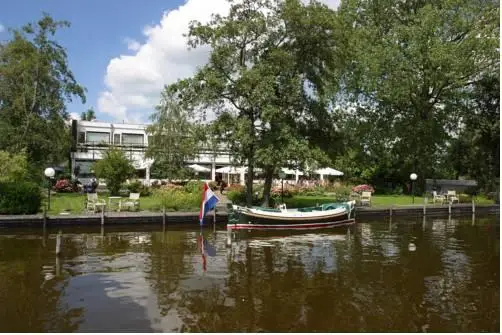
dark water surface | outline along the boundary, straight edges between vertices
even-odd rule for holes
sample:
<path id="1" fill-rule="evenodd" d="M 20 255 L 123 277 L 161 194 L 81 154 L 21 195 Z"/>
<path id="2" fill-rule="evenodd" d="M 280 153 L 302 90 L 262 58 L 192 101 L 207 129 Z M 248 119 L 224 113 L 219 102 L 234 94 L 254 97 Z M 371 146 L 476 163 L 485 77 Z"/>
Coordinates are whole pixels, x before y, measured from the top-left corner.
<path id="1" fill-rule="evenodd" d="M 245 332 L 314 332 L 400 331 L 405 332 L 499 332 L 499 217 L 479 217 L 474 220 L 468 219 L 400 219 L 360 222 L 349 229 L 277 236 L 242 236 L 229 248 L 225 247 L 226 231 L 206 227 L 203 232 L 207 254 L 205 261 L 200 253 L 200 230 L 166 230 L 144 227 L 119 231 L 109 228 L 63 229 L 63 254 L 58 260 L 55 255 L 56 231 L 51 231 L 44 236 L 41 230 L 34 231 L 0 230 L 0 332 L 142 331 Z"/>

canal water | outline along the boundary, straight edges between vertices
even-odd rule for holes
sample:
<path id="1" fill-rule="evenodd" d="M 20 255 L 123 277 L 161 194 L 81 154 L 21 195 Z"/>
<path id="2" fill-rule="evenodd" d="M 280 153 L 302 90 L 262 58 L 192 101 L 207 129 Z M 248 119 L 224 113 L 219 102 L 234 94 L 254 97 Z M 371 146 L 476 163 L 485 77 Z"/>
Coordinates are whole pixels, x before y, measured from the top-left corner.
<path id="1" fill-rule="evenodd" d="M 112 331 L 161 332 L 425 332 L 499 332 L 499 239 L 499 216 L 474 218 L 402 219 L 358 222 L 355 226 L 332 231 L 277 235 L 266 234 L 238 236 L 231 247 L 226 247 L 226 231 L 206 227 L 202 230 L 147 227 L 123 228 L 63 228 L 62 255 L 56 258 L 55 251 L 57 231 L 0 229 L 0 332 L 103 332 Z"/>

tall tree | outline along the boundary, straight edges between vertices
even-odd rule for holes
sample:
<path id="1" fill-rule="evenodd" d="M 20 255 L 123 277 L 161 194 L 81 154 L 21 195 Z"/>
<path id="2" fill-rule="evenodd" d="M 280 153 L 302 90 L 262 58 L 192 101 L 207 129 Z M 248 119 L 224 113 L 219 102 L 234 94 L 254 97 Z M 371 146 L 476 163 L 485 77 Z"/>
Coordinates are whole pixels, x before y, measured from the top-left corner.
<path id="1" fill-rule="evenodd" d="M 500 167 L 500 82 L 498 74 L 492 74 L 485 77 L 475 83 L 473 89 L 466 98 L 465 108 L 466 112 L 463 121 L 463 126 L 457 138 L 453 140 L 450 149 L 450 159 L 454 164 L 453 168 L 458 175 L 466 175 L 477 180 L 479 185 L 487 191 L 493 191 L 497 186 L 495 179 L 499 177 Z"/>
<path id="2" fill-rule="evenodd" d="M 215 124 L 224 140 L 229 143 L 232 154 L 240 164 L 247 164 L 246 199 L 248 206 L 252 201 L 252 183 L 255 166 L 264 167 L 266 180 L 264 194 L 266 198 L 270 189 L 272 178 L 278 167 L 286 165 L 303 168 L 308 161 L 312 167 L 314 161 L 327 158 L 305 135 L 313 129 L 312 125 L 327 113 L 325 94 L 329 87 L 327 78 L 332 76 L 337 64 L 333 45 L 335 40 L 336 26 L 335 13 L 328 8 L 315 1 L 305 6 L 300 0 L 245 0 L 238 3 L 232 3 L 228 16 L 216 16 L 207 24 L 192 22 L 189 31 L 189 45 L 193 47 L 210 46 L 212 51 L 208 63 L 197 72 L 194 77 L 178 83 L 178 89 L 182 92 L 184 101 L 195 111 L 210 109 L 216 114 Z M 313 113 L 311 106 L 315 104 L 323 107 L 316 110 L 319 114 Z"/>
<path id="3" fill-rule="evenodd" d="M 156 110 L 151 117 L 152 123 L 147 130 L 151 135 L 151 140 L 146 155 L 154 159 L 154 164 L 152 167 L 152 172 L 156 177 L 174 179 L 182 179 L 188 176 L 189 172 L 185 165 L 187 160 L 194 159 L 198 152 L 203 134 L 199 125 L 191 120 L 191 112 L 182 105 L 176 91 L 176 85 L 172 85 L 163 90 L 161 101 Z"/>
<path id="4" fill-rule="evenodd" d="M 67 21 L 55 21 L 49 15 L 45 14 L 36 24 L 28 24 L 18 30 L 12 30 L 12 39 L 0 45 L 0 133 L 0 149 L 12 152 L 18 152 L 25 148 L 30 165 L 39 167 L 49 163 L 57 163 L 65 158 L 66 152 L 63 148 L 67 146 L 68 138 L 65 131 L 65 121 L 68 117 L 65 104 L 77 96 L 85 103 L 84 88 L 77 83 L 68 65 L 66 51 L 54 38 L 58 28 L 70 26 Z"/>
<path id="5" fill-rule="evenodd" d="M 379 150 L 392 153 L 393 160 L 400 161 L 402 179 L 406 177 L 413 171 L 418 173 L 420 179 L 437 177 L 438 169 L 447 159 L 446 146 L 452 134 L 458 133 L 464 97 L 484 75 L 499 69 L 499 29 L 498 25 L 499 11 L 497 2 L 480 0 L 441 0 L 437 1 L 419 0 L 400 2 L 389 0 L 344 0 L 340 6 L 339 15 L 344 24 L 349 44 L 350 58 L 354 60 L 347 66 L 344 79 L 345 99 L 349 96 L 363 108 L 357 108 L 357 117 L 372 125 L 367 141 L 378 140 L 380 145 L 369 147 L 374 152 Z"/>
<path id="6" fill-rule="evenodd" d="M 91 121 L 96 119 L 96 117 L 94 109 L 91 106 L 86 112 L 82 112 L 81 116 L 81 120 L 87 121 Z"/>

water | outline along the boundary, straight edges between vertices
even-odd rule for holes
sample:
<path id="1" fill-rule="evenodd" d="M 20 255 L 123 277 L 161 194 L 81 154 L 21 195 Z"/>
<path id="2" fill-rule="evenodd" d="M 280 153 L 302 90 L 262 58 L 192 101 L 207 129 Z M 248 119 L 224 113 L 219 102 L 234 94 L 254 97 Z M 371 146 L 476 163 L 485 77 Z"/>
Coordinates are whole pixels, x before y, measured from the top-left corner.
<path id="1" fill-rule="evenodd" d="M 263 234 L 256 236 L 242 236 L 229 248 L 225 247 L 226 231 L 207 228 L 202 232 L 209 254 L 203 260 L 200 250 L 200 231 L 178 230 L 159 231 L 155 228 L 139 227 L 128 231 L 64 228 L 61 258 L 55 256 L 56 232 L 28 231 L 0 230 L 0 332 L 93 332 L 97 331 L 178 332 L 363 332 L 499 332 L 499 217 L 482 217 L 473 221 L 469 218 L 414 220 L 398 219 L 373 222 L 360 222 L 355 226 L 334 231 L 288 235 L 280 237 Z"/>

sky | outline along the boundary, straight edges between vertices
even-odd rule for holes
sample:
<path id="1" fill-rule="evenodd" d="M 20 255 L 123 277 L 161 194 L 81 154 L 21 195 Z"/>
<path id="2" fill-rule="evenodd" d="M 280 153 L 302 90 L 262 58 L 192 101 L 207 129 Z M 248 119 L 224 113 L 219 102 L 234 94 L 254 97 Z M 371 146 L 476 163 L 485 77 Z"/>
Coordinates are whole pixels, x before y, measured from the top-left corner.
<path id="1" fill-rule="evenodd" d="M 72 27 L 60 30 L 55 37 L 67 51 L 69 66 L 78 82 L 87 89 L 85 105 L 79 100 L 68 103 L 67 110 L 75 118 L 91 106 L 96 112 L 98 120 L 112 122 L 147 123 L 150 115 L 159 101 L 162 88 L 180 79 L 189 77 L 195 73 L 196 69 L 207 61 L 210 49 L 206 47 L 189 51 L 183 34 L 187 32 L 189 21 L 196 20 L 206 23 L 210 18 L 212 12 L 224 15 L 230 6 L 226 0 L 153 0 L 143 1 L 121 0 L 15 0 L 0 2 L 0 41 L 7 41 L 10 36 L 7 28 L 18 28 L 29 22 L 36 22 L 44 11 L 57 20 L 68 20 Z M 321 0 L 333 9 L 338 6 L 340 0 Z"/>

